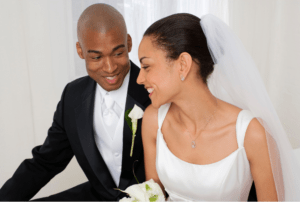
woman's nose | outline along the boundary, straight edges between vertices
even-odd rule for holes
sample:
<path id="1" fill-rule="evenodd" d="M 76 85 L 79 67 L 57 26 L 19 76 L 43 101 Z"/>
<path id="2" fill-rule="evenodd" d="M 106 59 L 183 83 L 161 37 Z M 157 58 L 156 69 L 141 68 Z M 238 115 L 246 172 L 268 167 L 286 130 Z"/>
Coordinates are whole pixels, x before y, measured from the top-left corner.
<path id="1" fill-rule="evenodd" d="M 141 67 L 139 74 L 137 78 L 137 83 L 140 85 L 144 84 L 145 78 L 143 69 Z"/>

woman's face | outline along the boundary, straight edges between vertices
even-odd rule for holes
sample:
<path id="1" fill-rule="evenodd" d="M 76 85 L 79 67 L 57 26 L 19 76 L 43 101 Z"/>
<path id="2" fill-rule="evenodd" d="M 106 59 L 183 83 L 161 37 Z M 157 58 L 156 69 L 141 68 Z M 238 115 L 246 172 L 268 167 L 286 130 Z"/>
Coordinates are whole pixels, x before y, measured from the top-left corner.
<path id="1" fill-rule="evenodd" d="M 147 36 L 142 39 L 140 44 L 138 52 L 141 65 L 141 69 L 139 75 L 137 79 L 137 83 L 144 86 L 148 90 L 151 101 L 153 106 L 157 108 L 164 104 L 172 101 L 176 96 L 179 92 L 180 76 L 178 70 L 179 65 L 178 61 L 168 61 L 166 57 L 166 53 L 160 49 L 153 46 L 151 39 L 151 37 Z"/>

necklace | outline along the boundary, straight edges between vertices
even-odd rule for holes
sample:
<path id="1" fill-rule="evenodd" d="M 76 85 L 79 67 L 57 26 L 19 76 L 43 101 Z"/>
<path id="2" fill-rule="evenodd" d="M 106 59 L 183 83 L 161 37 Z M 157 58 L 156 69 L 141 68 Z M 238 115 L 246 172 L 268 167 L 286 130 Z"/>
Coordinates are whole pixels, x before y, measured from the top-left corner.
<path id="1" fill-rule="evenodd" d="M 194 148 L 196 147 L 196 140 L 204 130 L 208 124 L 209 122 L 210 124 L 210 122 L 214 116 L 216 111 L 218 107 L 218 103 L 216 98 L 216 105 L 217 105 L 212 115 L 208 120 L 205 126 L 204 127 L 195 139 L 193 140 L 188 129 L 186 128 L 187 131 L 189 136 L 192 141 L 191 143 L 191 147 Z"/>

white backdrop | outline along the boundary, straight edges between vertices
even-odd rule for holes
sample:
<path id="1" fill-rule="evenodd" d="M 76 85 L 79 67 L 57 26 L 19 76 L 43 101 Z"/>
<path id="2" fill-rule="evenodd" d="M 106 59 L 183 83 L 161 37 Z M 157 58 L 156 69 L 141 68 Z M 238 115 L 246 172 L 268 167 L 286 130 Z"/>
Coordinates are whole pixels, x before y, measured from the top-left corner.
<path id="1" fill-rule="evenodd" d="M 31 149 L 36 145 L 42 144 L 52 121 L 53 114 L 64 86 L 72 80 L 86 74 L 84 62 L 78 57 L 75 49 L 76 35 L 76 26 L 80 13 L 88 6 L 94 3 L 101 2 L 107 3 L 113 6 L 121 12 L 125 18 L 128 30 L 133 39 L 133 49 L 129 57 L 138 65 L 137 51 L 138 45 L 146 28 L 155 21 L 168 15 L 180 12 L 186 12 L 194 14 L 200 17 L 207 13 L 212 13 L 226 22 L 241 39 L 257 64 L 275 108 L 288 134 L 293 147 L 300 148 L 300 126 L 299 122 L 300 108 L 300 82 L 298 78 L 300 74 L 300 0 L 162 0 L 71 0 L 0 0 L 0 7 L 0 148 L 0 187 L 9 179 L 22 161 L 26 158 L 31 158 Z M 58 175 L 37 194 L 35 198 L 50 195 L 74 186 L 87 180 L 74 158 L 65 171 Z"/>

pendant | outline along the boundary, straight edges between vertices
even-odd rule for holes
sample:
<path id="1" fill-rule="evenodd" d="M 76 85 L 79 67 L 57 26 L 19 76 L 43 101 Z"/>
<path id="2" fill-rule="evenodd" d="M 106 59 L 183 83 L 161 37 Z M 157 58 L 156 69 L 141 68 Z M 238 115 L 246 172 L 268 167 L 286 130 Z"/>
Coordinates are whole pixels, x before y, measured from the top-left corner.
<path id="1" fill-rule="evenodd" d="M 196 145 L 195 141 L 192 141 L 192 148 L 195 148 L 196 146 Z"/>

